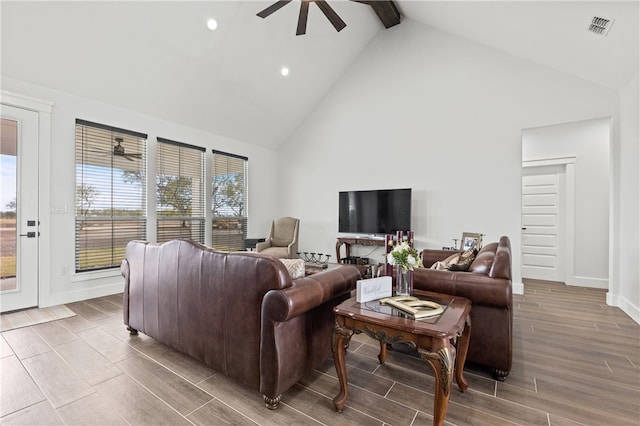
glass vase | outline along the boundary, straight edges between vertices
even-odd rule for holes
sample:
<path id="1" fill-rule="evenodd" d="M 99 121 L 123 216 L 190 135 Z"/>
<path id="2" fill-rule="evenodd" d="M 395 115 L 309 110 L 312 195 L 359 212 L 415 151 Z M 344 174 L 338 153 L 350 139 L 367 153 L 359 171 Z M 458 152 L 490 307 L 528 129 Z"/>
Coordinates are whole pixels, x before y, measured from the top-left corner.
<path id="1" fill-rule="evenodd" d="M 410 276 L 411 272 L 410 270 L 405 270 L 401 267 L 397 267 L 396 274 L 397 272 L 396 281 L 396 296 L 410 296 L 411 294 Z"/>

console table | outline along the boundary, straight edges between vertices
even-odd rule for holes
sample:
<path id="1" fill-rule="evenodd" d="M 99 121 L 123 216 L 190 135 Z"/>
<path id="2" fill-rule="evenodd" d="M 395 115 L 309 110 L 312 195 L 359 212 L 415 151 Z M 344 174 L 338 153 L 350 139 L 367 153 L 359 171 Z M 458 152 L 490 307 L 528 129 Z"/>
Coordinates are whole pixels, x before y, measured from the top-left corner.
<path id="1" fill-rule="evenodd" d="M 385 246 L 385 239 L 383 238 L 379 239 L 362 237 L 364 238 L 356 237 L 338 237 L 336 245 L 336 258 L 338 263 L 342 263 L 342 259 L 340 255 L 340 251 L 343 244 L 345 247 L 345 257 L 350 257 L 350 249 L 351 245 L 376 246 Z"/>

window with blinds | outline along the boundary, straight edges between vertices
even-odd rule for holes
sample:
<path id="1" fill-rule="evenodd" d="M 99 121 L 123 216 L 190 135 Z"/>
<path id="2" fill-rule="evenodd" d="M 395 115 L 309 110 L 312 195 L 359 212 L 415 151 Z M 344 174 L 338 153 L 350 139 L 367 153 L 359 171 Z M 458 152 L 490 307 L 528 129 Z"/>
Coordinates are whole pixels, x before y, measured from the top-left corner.
<path id="1" fill-rule="evenodd" d="M 205 214 L 204 161 L 205 149 L 161 138 L 157 138 L 156 196 L 157 214 L 157 242 L 164 242 L 173 239 L 190 239 L 205 244 Z"/>
<path id="2" fill-rule="evenodd" d="M 135 239 L 142 240 L 146 239 L 146 145 L 147 135 L 102 124 L 76 119 L 76 156 L 75 271 L 80 272 L 119 267 L 123 258 L 127 242 Z"/>
<path id="3" fill-rule="evenodd" d="M 226 251 L 236 251 L 244 249 L 244 241 L 247 235 L 247 198 L 248 190 L 247 179 L 248 159 L 249 158 L 213 150 L 212 182 L 212 211 L 213 215 L 212 244 L 215 249 Z"/>

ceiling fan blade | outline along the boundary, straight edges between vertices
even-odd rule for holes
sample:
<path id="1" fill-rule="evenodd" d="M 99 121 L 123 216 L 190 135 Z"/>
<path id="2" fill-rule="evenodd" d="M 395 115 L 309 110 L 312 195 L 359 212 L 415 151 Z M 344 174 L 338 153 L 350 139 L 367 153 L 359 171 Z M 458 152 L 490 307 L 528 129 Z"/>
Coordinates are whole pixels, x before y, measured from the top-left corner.
<path id="1" fill-rule="evenodd" d="M 299 15 L 297 30 L 296 35 L 304 35 L 306 32 L 308 13 L 309 1 L 305 0 L 302 0 L 300 8 Z"/>
<path id="2" fill-rule="evenodd" d="M 261 11 L 257 13 L 257 17 L 258 16 L 262 18 L 265 18 L 271 14 L 278 10 L 290 2 L 292 0 L 280 0 Z"/>
<path id="3" fill-rule="evenodd" d="M 320 9 L 338 32 L 345 28 L 346 24 L 329 5 L 325 0 L 316 0 L 315 3 Z"/>

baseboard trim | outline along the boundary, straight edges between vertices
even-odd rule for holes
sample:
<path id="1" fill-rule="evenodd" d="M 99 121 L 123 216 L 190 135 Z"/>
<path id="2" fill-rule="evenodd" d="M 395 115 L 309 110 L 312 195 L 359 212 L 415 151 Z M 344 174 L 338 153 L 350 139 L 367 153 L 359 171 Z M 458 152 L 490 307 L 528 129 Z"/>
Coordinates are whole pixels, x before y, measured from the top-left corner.
<path id="1" fill-rule="evenodd" d="M 516 282 L 518 283 L 512 282 L 512 293 L 514 294 L 523 295 L 524 293 L 524 284 L 521 282 Z"/>
<path id="2" fill-rule="evenodd" d="M 122 293 L 123 289 L 122 278 L 119 283 L 110 284 L 78 290 L 57 293 L 46 298 L 46 300 L 41 300 L 40 306 L 41 308 L 46 307 L 76 302 L 110 295 L 120 293 Z"/>
<path id="3" fill-rule="evenodd" d="M 640 325 L 640 307 L 636 306 L 626 298 L 608 292 L 606 296 L 606 303 L 610 306 L 614 306 L 619 308 L 629 316 L 633 320 Z"/>
<path id="4" fill-rule="evenodd" d="M 587 277 L 583 277 L 573 276 L 566 283 L 566 285 L 592 288 L 607 289 L 609 288 L 609 284 L 608 279 L 604 279 Z"/>

